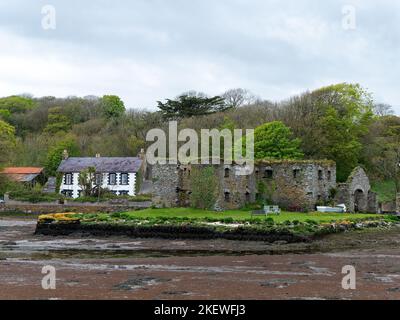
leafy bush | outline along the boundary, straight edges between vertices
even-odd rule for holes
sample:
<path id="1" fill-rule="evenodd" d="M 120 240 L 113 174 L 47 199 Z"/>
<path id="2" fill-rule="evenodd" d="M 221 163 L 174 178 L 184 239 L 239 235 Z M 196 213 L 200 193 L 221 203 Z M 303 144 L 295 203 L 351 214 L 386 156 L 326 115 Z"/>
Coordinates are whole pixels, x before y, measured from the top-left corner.
<path id="1" fill-rule="evenodd" d="M 388 215 L 384 218 L 388 221 L 393 222 L 398 222 L 400 221 L 400 217 L 398 216 L 392 215 Z"/>
<path id="2" fill-rule="evenodd" d="M 305 222 L 309 224 L 316 225 L 320 224 L 317 222 L 317 221 L 309 219 L 308 218 Z"/>
<path id="3" fill-rule="evenodd" d="M 144 202 L 151 201 L 151 196 L 146 195 L 132 196 L 119 196 L 112 193 L 103 193 L 105 194 L 101 194 L 100 198 L 98 197 L 83 196 L 76 199 L 74 199 L 71 201 L 82 203 L 89 202 L 87 203 L 106 202 L 112 200 L 125 200 L 133 202 Z"/>
<path id="4" fill-rule="evenodd" d="M 55 201 L 64 199 L 65 198 L 61 195 L 57 194 L 48 194 L 32 190 L 23 190 L 19 191 L 14 191 L 10 192 L 10 198 L 17 201 L 21 201 L 34 203 L 45 202 L 53 202 Z"/>
<path id="5" fill-rule="evenodd" d="M 233 218 L 224 218 L 222 221 L 222 222 L 227 224 L 234 223 L 235 222 Z"/>
<path id="6" fill-rule="evenodd" d="M 217 198 L 217 191 L 218 183 L 215 170 L 213 167 L 209 167 L 205 168 L 193 168 L 191 175 L 191 188 L 192 192 L 190 196 L 191 203 L 194 208 L 205 209 L 211 210 L 214 206 Z"/>

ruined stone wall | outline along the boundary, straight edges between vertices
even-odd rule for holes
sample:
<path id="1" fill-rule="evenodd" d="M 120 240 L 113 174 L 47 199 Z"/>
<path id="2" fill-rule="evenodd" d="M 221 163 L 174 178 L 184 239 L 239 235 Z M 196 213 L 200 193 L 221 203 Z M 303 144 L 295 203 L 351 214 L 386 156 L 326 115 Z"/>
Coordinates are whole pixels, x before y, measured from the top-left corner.
<path id="1" fill-rule="evenodd" d="M 338 193 L 336 199 L 337 204 L 346 204 L 348 212 L 366 212 L 375 213 L 379 212 L 379 206 L 376 194 L 371 191 L 371 187 L 369 179 L 366 173 L 363 168 L 358 167 L 353 170 L 346 183 L 340 184 L 338 187 Z"/>
<path id="2" fill-rule="evenodd" d="M 371 191 L 370 191 L 368 195 L 368 203 L 367 212 L 370 213 L 381 213 L 381 210 L 379 205 L 378 196 L 377 194 Z"/>
<path id="3" fill-rule="evenodd" d="M 329 202 L 330 190 L 336 188 L 336 167 L 334 163 L 329 161 L 282 161 L 280 162 L 264 162 L 257 165 L 256 173 L 256 177 L 258 189 L 260 189 L 260 184 L 265 186 L 267 190 L 267 197 L 266 201 L 274 205 L 278 205 L 285 209 L 296 211 L 307 210 L 314 210 L 317 203 Z"/>
<path id="4" fill-rule="evenodd" d="M 213 165 L 218 182 L 217 199 L 214 208 L 223 210 L 236 209 L 242 208 L 247 203 L 253 203 L 255 200 L 255 180 L 254 175 L 243 175 L 239 174 L 239 170 L 240 166 L 234 165 Z M 178 199 L 179 206 L 190 206 L 190 195 L 192 188 L 191 173 L 194 168 L 205 168 L 211 165 L 181 165 L 177 171 L 178 177 L 179 192 Z"/>
<path id="5" fill-rule="evenodd" d="M 395 213 L 396 211 L 396 201 L 389 201 L 391 202 L 386 202 L 381 204 L 381 212 L 384 213 Z"/>
<path id="6" fill-rule="evenodd" d="M 396 213 L 400 214 L 400 193 L 398 193 L 396 197 Z"/>
<path id="7" fill-rule="evenodd" d="M 339 183 L 337 187 L 337 193 L 335 199 L 336 204 L 345 204 L 347 208 L 350 208 L 350 196 L 349 187 L 347 183 Z"/>
<path id="8" fill-rule="evenodd" d="M 330 190 L 336 187 L 336 166 L 334 162 L 328 161 L 275 161 L 258 163 L 254 172 L 248 175 L 241 174 L 243 168 L 237 165 L 213 165 L 219 182 L 217 199 L 215 207 L 224 210 L 241 208 L 249 203 L 254 203 L 261 194 L 271 204 L 280 206 L 285 209 L 296 210 L 314 210 L 317 203 L 323 203 L 328 201 L 330 196 Z M 152 166 L 153 184 L 153 203 L 158 206 L 172 207 L 177 206 L 190 206 L 191 181 L 190 174 L 194 165 L 158 165 Z M 271 176 L 266 175 L 267 170 L 272 172 Z M 209 165 L 195 165 L 199 167 L 206 167 Z M 264 191 L 259 190 L 262 183 Z"/>
<path id="9" fill-rule="evenodd" d="M 156 164 L 151 167 L 152 178 L 153 186 L 153 203 L 158 206 L 169 207 L 174 207 L 178 205 L 178 194 L 175 189 L 180 186 L 178 169 L 177 165 L 169 165 L 171 164 L 164 165 Z"/>
<path id="10" fill-rule="evenodd" d="M 222 165 L 218 167 L 217 171 L 220 183 L 219 190 L 220 188 L 219 196 L 217 200 L 217 207 L 225 209 L 238 209 L 244 207 L 248 203 L 254 203 L 256 199 L 256 182 L 254 173 L 249 175 L 243 175 L 240 166 L 236 165 Z"/>
<path id="11" fill-rule="evenodd" d="M 371 188 L 370 184 L 369 179 L 364 170 L 360 167 L 355 169 L 349 178 L 348 183 L 350 194 L 351 195 L 349 204 L 352 211 L 367 212 L 368 210 L 368 202 L 367 198 Z M 358 200 L 359 204 L 357 209 L 357 193 L 359 193 Z"/>

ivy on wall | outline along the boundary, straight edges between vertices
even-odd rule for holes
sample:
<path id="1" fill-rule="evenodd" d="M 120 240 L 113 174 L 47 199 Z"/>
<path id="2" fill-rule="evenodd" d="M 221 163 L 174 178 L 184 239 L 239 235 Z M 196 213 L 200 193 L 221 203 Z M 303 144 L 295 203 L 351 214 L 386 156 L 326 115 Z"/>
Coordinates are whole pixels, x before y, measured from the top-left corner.
<path id="1" fill-rule="evenodd" d="M 192 207 L 200 209 L 213 209 L 217 199 L 218 185 L 218 178 L 215 171 L 214 167 L 207 167 L 205 168 L 193 168 L 191 174 L 190 180 L 191 184 L 191 190 L 190 199 Z"/>

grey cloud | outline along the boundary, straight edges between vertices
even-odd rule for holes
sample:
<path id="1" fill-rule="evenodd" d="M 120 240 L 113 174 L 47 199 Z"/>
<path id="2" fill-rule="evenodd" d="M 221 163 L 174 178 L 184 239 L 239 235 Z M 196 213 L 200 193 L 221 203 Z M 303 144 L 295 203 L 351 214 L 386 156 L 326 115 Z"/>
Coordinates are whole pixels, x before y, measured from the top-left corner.
<path id="1" fill-rule="evenodd" d="M 114 77 L 125 83 L 111 87 L 121 94 L 130 106 L 154 106 L 156 100 L 172 96 L 189 89 L 195 89 L 217 94 L 218 90 L 227 89 L 232 86 L 246 87 L 266 99 L 277 100 L 288 98 L 291 94 L 334 82 L 358 82 L 372 91 L 378 99 L 395 106 L 400 114 L 400 94 L 397 89 L 397 76 L 400 70 L 398 61 L 400 28 L 399 15 L 400 4 L 396 1 L 351 0 L 345 1 L 320 1 L 304 0 L 300 1 L 252 0 L 190 0 L 81 1 L 75 0 L 67 1 L 55 0 L 41 1 L 3 0 L 0 5 L 0 31 L 24 39 L 30 43 L 45 43 L 48 50 L 57 49 L 64 52 L 69 63 L 79 68 L 97 61 L 103 67 L 118 68 L 120 60 L 144 67 L 138 75 L 150 79 L 126 85 L 135 75 L 124 75 L 120 69 Z M 53 31 L 42 31 L 40 23 L 40 9 L 45 4 L 53 4 L 57 11 L 57 29 Z M 342 7 L 349 4 L 355 5 L 357 16 L 357 30 L 346 31 L 341 28 Z M 83 88 L 80 81 L 76 81 L 76 88 L 69 83 L 65 95 L 79 93 Z M 99 92 L 105 88 L 93 79 L 93 92 Z M 63 62 L 64 58 L 55 51 L 54 58 Z M 89 70 L 82 70 L 85 79 L 90 79 Z M 18 82 L 13 78 L 13 88 L 18 87 Z M 64 92 L 61 83 L 56 92 Z M 32 57 L 27 53 L 24 58 L 29 61 Z M 41 81 L 41 88 L 46 88 L 46 82 Z M 0 82 L 7 82 L 2 77 L 0 71 Z M 35 91 L 35 84 L 28 85 Z M 7 95 L 0 87 L 0 94 Z M 105 70 L 101 74 L 106 78 Z"/>

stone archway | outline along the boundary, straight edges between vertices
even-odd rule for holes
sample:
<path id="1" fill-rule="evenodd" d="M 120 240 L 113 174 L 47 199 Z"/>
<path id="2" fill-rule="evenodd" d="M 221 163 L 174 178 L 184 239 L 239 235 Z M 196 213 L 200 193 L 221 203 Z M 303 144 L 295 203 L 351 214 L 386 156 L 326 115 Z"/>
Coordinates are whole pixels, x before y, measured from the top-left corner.
<path id="1" fill-rule="evenodd" d="M 365 212 L 367 211 L 368 203 L 368 197 L 366 193 L 361 189 L 357 189 L 354 194 L 354 210 L 356 213 L 359 212 Z"/>

